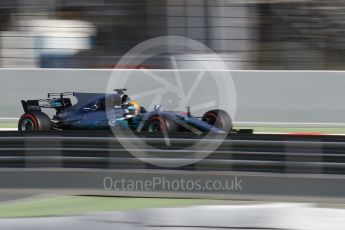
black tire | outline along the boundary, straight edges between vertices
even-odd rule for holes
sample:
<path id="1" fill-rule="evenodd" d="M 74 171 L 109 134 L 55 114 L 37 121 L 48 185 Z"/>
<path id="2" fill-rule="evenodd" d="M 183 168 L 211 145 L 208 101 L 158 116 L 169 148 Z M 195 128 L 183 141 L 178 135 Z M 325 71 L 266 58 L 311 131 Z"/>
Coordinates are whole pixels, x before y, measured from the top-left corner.
<path id="1" fill-rule="evenodd" d="M 230 116 L 226 111 L 222 110 L 210 110 L 203 115 L 202 120 L 203 121 L 215 127 L 227 132 L 231 131 L 232 127 L 232 121 Z"/>
<path id="2" fill-rule="evenodd" d="M 50 119 L 45 113 L 41 112 L 31 112 L 22 115 L 18 123 L 18 130 L 21 131 L 48 131 L 52 129 L 51 127 L 52 127 Z"/>
<path id="3" fill-rule="evenodd" d="M 173 133 L 178 131 L 178 126 L 176 122 L 175 122 L 171 119 L 163 115 L 154 115 L 156 116 L 152 116 L 148 121 L 146 125 L 146 129 L 148 132 L 152 132 L 161 133 L 164 131 L 165 131 L 168 133 Z"/>

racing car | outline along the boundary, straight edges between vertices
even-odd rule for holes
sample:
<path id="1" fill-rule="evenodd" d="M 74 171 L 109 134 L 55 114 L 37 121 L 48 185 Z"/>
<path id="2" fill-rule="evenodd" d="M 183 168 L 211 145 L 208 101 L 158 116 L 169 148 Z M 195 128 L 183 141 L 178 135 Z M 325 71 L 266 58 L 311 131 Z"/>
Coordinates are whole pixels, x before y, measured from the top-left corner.
<path id="1" fill-rule="evenodd" d="M 75 92 L 49 93 L 47 99 L 25 100 L 20 101 L 25 113 L 20 117 L 18 125 L 18 130 L 23 131 L 73 130 L 85 130 L 118 128 L 125 129 L 129 129 L 138 132 L 191 132 L 198 133 L 211 132 L 220 133 L 229 132 L 232 128 L 232 122 L 230 117 L 226 111 L 217 109 L 208 111 L 201 117 L 192 116 L 188 107 L 186 111 L 162 111 L 160 105 L 155 105 L 153 111 L 148 111 L 136 101 L 131 101 L 129 96 L 125 93 L 126 89 L 115 89 L 113 93 L 108 94 Z M 55 109 L 55 115 L 51 118 L 41 109 Z M 72 97 L 77 99 L 76 103 L 72 104 Z"/>

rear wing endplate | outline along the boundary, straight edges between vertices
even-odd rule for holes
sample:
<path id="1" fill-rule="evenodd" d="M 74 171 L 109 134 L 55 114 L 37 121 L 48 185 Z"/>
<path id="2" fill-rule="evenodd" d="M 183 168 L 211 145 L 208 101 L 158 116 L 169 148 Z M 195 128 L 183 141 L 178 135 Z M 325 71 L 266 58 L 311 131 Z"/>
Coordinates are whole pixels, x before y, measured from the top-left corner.
<path id="1" fill-rule="evenodd" d="M 26 100 L 21 100 L 22 106 L 25 112 L 25 113 L 37 111 L 41 111 L 40 104 L 39 106 L 39 101 L 37 100 L 30 100 L 24 101 Z"/>

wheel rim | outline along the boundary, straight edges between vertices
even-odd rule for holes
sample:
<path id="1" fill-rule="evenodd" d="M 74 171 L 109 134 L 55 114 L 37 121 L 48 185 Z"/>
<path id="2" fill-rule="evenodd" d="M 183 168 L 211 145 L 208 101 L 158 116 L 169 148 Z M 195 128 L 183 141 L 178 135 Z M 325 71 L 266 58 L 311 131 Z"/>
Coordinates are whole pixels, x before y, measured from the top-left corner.
<path id="1" fill-rule="evenodd" d="M 217 116 L 213 115 L 214 114 L 210 114 L 206 116 L 205 116 L 203 120 L 207 123 L 213 126 L 216 124 L 217 120 Z"/>
<path id="2" fill-rule="evenodd" d="M 33 121 L 32 120 L 27 118 L 28 119 L 24 119 L 21 124 L 21 130 L 26 131 L 35 130 L 35 126 Z"/>
<path id="3" fill-rule="evenodd" d="M 154 121 L 150 123 L 149 128 L 149 132 L 161 132 L 161 126 L 160 121 Z"/>

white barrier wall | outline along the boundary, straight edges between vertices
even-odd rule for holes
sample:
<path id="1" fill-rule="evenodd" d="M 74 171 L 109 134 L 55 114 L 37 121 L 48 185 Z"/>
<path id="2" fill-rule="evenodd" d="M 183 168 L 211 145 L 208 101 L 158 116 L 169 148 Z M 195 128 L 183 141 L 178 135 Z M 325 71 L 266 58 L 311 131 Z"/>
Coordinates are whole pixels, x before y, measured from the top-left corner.
<path id="1" fill-rule="evenodd" d="M 287 122 L 298 123 L 345 123 L 345 72 L 335 71 L 330 72 L 324 71 L 230 71 L 222 73 L 232 76 L 237 95 L 237 105 L 235 122 L 274 122 L 283 123 Z M 45 98 L 48 92 L 74 91 L 81 92 L 105 92 L 109 78 L 113 74 L 112 70 L 37 69 L 0 69 L 0 118 L 17 118 L 23 113 L 20 100 L 25 99 Z M 117 70 L 116 74 L 122 71 L 132 71 L 132 76 L 126 85 L 130 95 L 144 87 L 157 87 L 148 82 L 144 75 L 143 70 Z M 188 90 L 194 82 L 186 79 L 196 79 L 200 71 L 179 71 L 181 79 L 188 80 L 183 82 L 183 86 Z M 200 87 L 199 98 L 214 97 L 214 87 L 209 91 L 207 82 Z M 162 79 L 171 80 L 173 71 L 165 70 L 150 70 Z M 168 93 L 161 103 L 169 108 L 170 98 Z M 149 100 L 144 98 L 140 103 L 148 107 Z"/>

